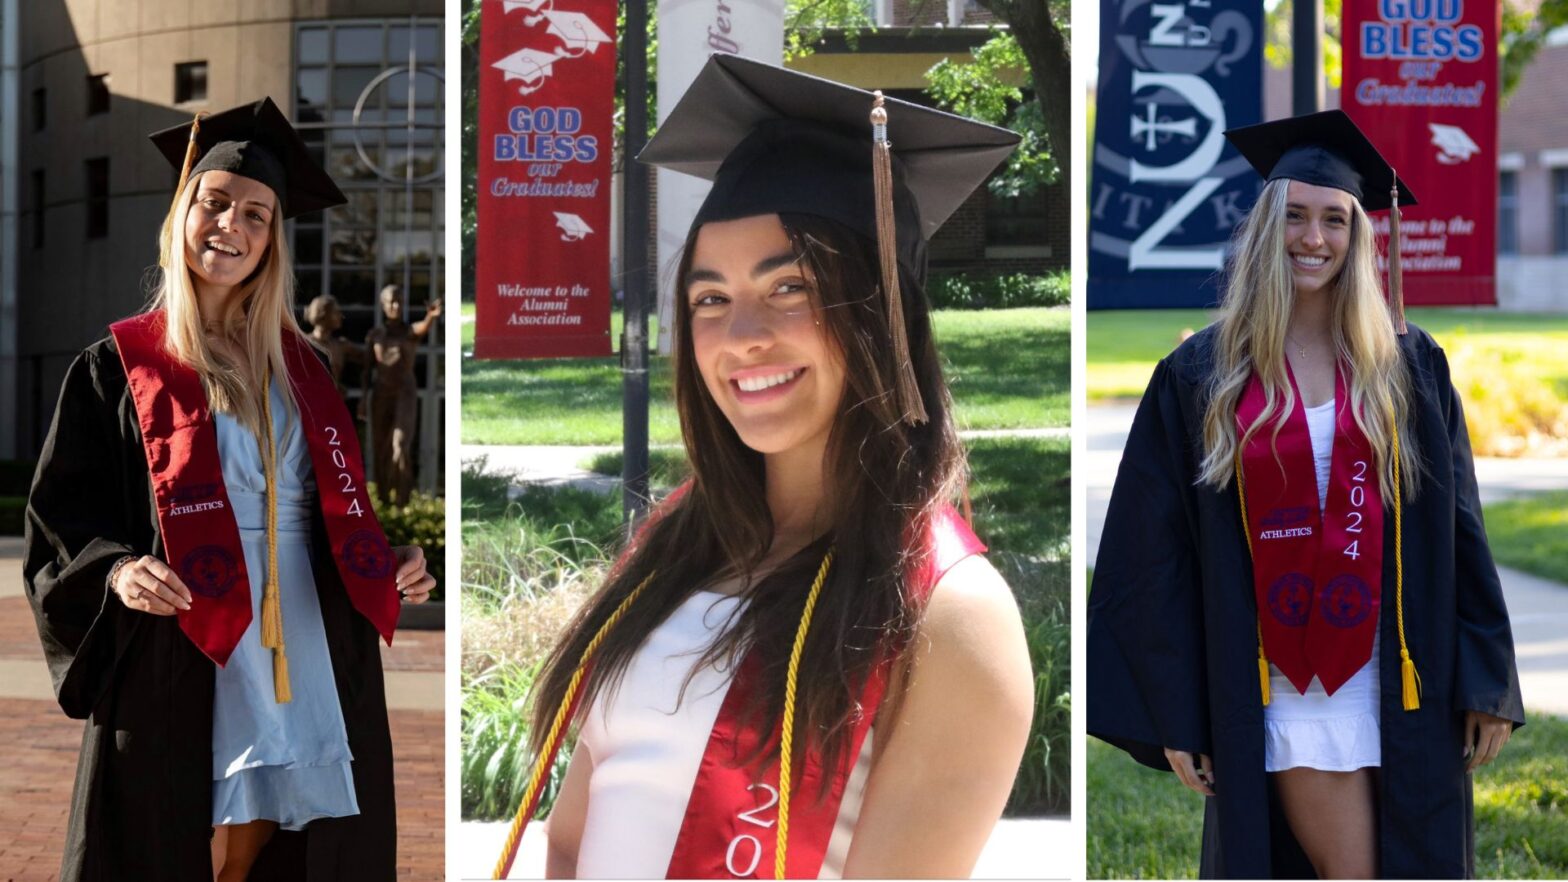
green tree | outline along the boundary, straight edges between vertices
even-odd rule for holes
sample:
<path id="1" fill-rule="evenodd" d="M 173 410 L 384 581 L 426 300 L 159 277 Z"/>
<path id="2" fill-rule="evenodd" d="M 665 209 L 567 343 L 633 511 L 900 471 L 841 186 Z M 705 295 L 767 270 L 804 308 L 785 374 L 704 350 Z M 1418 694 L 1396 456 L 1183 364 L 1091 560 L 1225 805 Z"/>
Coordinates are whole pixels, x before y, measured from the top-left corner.
<path id="1" fill-rule="evenodd" d="M 1034 111 L 1021 110 L 1014 120 L 1027 128 L 1034 119 L 1043 130 L 1046 143 L 1036 151 L 1048 150 L 1058 169 L 1070 169 L 1072 152 L 1070 88 L 1071 76 L 1070 20 L 1070 0 L 976 0 L 979 4 L 1005 22 L 1027 65 L 1030 79 L 1034 86 Z M 1053 186 L 1062 186 L 1064 175 L 1055 175 Z"/>
<path id="2" fill-rule="evenodd" d="M 1054 183 L 1058 178 L 1060 169 L 1047 145 L 1047 138 L 1040 101 L 1023 102 L 1024 90 L 1032 86 L 1029 77 L 1020 85 L 1014 85 L 1018 72 L 1027 70 L 1021 48 L 1012 32 L 997 30 L 986 43 L 974 50 L 970 60 L 943 59 L 927 72 L 928 93 L 942 106 L 956 113 L 1009 128 L 1021 135 L 1023 140 L 1004 170 L 991 179 L 990 188 L 997 196 L 1009 197 L 1034 194 L 1040 187 Z"/>

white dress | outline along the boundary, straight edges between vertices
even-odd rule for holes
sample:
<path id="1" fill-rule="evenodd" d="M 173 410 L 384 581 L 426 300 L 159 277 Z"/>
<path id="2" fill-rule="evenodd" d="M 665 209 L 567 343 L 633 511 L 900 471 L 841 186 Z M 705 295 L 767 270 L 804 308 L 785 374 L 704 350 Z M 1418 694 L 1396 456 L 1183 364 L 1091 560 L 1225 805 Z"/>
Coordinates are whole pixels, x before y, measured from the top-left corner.
<path id="1" fill-rule="evenodd" d="M 1271 663 L 1271 702 L 1265 706 L 1265 769 L 1270 773 L 1298 767 L 1340 772 L 1380 766 L 1381 750 L 1379 727 L 1379 637 L 1375 637 L 1370 660 L 1330 697 L 1315 675 L 1305 695 L 1298 692 L 1286 677 Z M 1335 401 L 1307 409 L 1306 414 L 1315 463 L 1321 510 L 1325 507 L 1335 429 Z"/>
<path id="2" fill-rule="evenodd" d="M 632 659 L 618 688 L 600 694 L 586 714 L 579 739 L 592 761 L 586 815 L 575 874 L 580 878 L 663 878 L 668 868 L 700 763 L 731 681 L 732 671 L 704 665 L 686 684 L 696 662 L 718 634 L 738 617 L 744 601 L 733 596 L 698 590 L 654 629 Z M 819 878 L 840 878 L 869 773 L 873 732 L 867 737 L 846 789 Z M 737 849 L 738 859 L 745 861 L 745 849 Z"/>

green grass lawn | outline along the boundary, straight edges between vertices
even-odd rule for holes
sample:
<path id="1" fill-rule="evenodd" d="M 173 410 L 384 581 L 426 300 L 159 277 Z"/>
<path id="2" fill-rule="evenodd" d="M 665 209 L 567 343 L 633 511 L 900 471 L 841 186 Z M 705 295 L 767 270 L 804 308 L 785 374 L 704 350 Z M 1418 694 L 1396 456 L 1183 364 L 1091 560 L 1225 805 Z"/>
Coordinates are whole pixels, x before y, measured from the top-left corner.
<path id="1" fill-rule="evenodd" d="M 934 313 L 936 331 L 961 428 L 983 429 L 1066 426 L 1070 420 L 1069 312 L 1065 307 L 977 311 L 941 311 Z M 464 358 L 462 368 L 462 442 L 470 444 L 618 444 L 621 438 L 621 374 L 615 358 L 498 361 Z M 651 366 L 650 436 L 653 443 L 677 443 L 679 438 L 669 359 L 655 357 Z M 465 352 L 472 342 L 472 323 L 464 324 Z"/>
<path id="2" fill-rule="evenodd" d="M 1477 878 L 1563 878 L 1568 875 L 1568 721 L 1534 714 L 1492 765 L 1479 772 L 1475 779 Z M 1086 864 L 1088 878 L 1195 878 L 1198 867 L 1203 799 L 1182 787 L 1171 774 L 1152 771 L 1136 764 L 1119 750 L 1090 738 L 1086 757 L 1088 803 Z"/>
<path id="3" fill-rule="evenodd" d="M 1485 507 L 1484 514 L 1490 547 L 1496 562 L 1541 577 L 1568 584 L 1568 492 L 1559 491 L 1535 494 L 1523 498 L 1495 503 Z"/>
<path id="4" fill-rule="evenodd" d="M 1476 453 L 1484 455 L 1518 455 L 1526 453 L 1557 453 L 1568 440 L 1568 315 L 1511 314 L 1472 308 L 1412 308 L 1408 319 L 1431 333 L 1447 353 L 1455 383 L 1463 399 Z M 1090 311 L 1087 316 L 1086 393 L 1090 402 L 1141 397 L 1156 362 L 1175 348 L 1182 329 L 1200 329 L 1213 321 L 1213 312 L 1202 310 Z"/>

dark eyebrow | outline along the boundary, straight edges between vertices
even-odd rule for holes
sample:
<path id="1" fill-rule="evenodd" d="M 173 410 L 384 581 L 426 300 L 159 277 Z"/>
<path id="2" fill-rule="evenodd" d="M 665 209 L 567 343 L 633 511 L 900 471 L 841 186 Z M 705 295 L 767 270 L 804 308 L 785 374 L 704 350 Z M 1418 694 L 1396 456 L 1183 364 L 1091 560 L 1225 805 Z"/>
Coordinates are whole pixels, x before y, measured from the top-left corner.
<path id="1" fill-rule="evenodd" d="M 754 266 L 750 273 L 753 279 L 759 278 L 787 266 L 796 265 L 801 258 L 791 250 L 771 256 L 760 261 Z M 700 282 L 721 283 L 727 280 L 722 274 L 713 270 L 698 268 L 689 271 L 687 278 L 688 287 Z"/>
<path id="2" fill-rule="evenodd" d="M 197 195 L 210 195 L 217 194 L 234 201 L 248 202 L 257 207 L 264 208 L 270 213 L 276 210 L 274 204 L 253 200 L 235 200 L 233 196 L 220 187 L 214 186 L 208 186 L 204 184 Z"/>
<path id="3" fill-rule="evenodd" d="M 1324 208 L 1323 211 L 1345 214 L 1349 213 L 1347 208 L 1336 205 L 1331 205 Z M 1306 210 L 1310 207 L 1302 203 L 1294 202 L 1288 202 L 1287 208 L 1299 210 Z"/>

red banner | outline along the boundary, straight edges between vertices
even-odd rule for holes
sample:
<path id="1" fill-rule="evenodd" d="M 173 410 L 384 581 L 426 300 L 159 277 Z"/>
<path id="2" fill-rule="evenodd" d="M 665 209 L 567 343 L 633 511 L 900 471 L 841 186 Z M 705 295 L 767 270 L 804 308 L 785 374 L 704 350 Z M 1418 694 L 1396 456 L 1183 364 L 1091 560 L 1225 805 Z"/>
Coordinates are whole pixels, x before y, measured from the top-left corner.
<path id="1" fill-rule="evenodd" d="M 1345 0 L 1343 7 L 1343 62 L 1342 107 L 1365 132 L 1419 199 L 1419 205 L 1402 212 L 1402 263 L 1406 303 L 1420 305 L 1495 304 L 1497 191 L 1498 61 L 1496 54 L 1500 12 L 1497 0 Z M 1374 218 L 1380 236 L 1388 233 L 1388 213 Z"/>
<path id="2" fill-rule="evenodd" d="M 475 356 L 481 359 L 610 355 L 611 294 L 609 269 L 612 121 L 616 63 L 616 0 L 483 0 L 479 77 Z"/>

